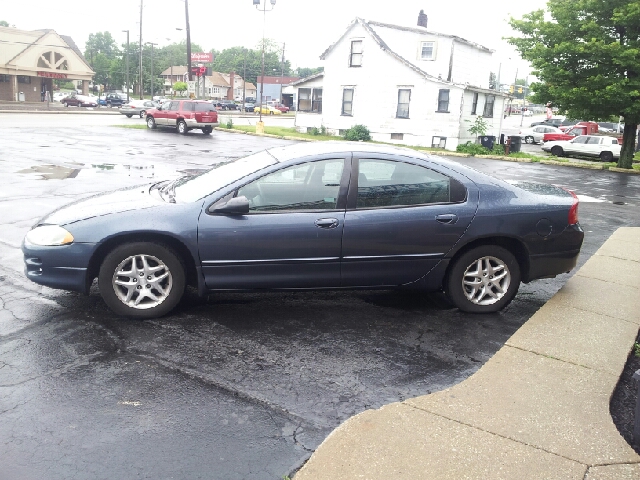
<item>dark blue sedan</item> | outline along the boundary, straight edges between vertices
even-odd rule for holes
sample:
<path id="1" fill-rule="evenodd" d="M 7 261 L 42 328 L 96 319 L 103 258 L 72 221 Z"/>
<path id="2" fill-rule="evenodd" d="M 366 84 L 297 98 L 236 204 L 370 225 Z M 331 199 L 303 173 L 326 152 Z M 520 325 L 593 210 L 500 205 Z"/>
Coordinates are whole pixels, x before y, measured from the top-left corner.
<path id="1" fill-rule="evenodd" d="M 178 305 L 187 284 L 195 286 L 201 295 L 218 290 L 369 288 L 409 288 L 427 292 L 443 290 L 457 307 L 468 312 L 494 312 L 510 303 L 521 283 L 570 271 L 576 264 L 584 236 L 577 217 L 578 199 L 573 193 L 555 186 L 530 183 L 510 184 L 458 164 L 407 149 L 348 142 L 326 142 L 276 148 L 218 165 L 199 175 L 97 195 L 59 209 L 41 219 L 25 237 L 22 247 L 27 277 L 45 286 L 87 293 L 96 276 L 103 299 L 119 315 L 142 318 L 162 316 Z"/>

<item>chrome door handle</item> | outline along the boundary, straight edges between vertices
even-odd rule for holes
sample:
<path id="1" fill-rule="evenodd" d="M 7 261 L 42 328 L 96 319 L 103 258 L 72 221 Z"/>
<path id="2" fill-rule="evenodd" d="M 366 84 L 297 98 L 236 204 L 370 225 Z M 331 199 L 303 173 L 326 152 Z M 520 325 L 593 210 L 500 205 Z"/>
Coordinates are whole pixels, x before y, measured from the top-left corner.
<path id="1" fill-rule="evenodd" d="M 438 215 L 434 218 L 440 223 L 447 224 L 454 224 L 456 223 L 458 218 L 457 215 L 453 214 L 440 214 L 442 215 Z"/>
<path id="2" fill-rule="evenodd" d="M 333 228 L 337 227 L 339 223 L 338 219 L 332 218 L 323 218 L 315 220 L 315 225 L 320 228 L 324 228 L 326 229 Z"/>

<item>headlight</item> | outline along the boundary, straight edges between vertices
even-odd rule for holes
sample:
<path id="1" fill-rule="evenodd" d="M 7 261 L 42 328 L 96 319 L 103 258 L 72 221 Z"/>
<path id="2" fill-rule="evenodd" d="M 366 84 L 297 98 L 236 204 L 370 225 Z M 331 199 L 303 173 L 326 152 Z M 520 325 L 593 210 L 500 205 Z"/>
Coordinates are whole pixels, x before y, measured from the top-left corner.
<path id="1" fill-rule="evenodd" d="M 25 238 L 25 241 L 34 245 L 49 246 L 67 245 L 74 241 L 72 234 L 65 229 L 57 225 L 43 225 L 35 228 L 28 232 Z"/>

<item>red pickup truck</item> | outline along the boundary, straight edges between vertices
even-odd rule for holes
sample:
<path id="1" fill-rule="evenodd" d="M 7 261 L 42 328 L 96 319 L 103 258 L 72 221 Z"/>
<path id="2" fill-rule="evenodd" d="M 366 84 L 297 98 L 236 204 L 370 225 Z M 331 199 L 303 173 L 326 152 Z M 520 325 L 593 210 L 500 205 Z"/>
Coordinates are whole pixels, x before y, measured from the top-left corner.
<path id="1" fill-rule="evenodd" d="M 162 104 L 160 107 L 146 110 L 146 124 L 149 129 L 154 129 L 158 126 L 164 126 L 176 128 L 179 133 L 187 134 L 189 130 L 195 129 L 199 129 L 205 134 L 211 134 L 214 127 L 218 127 L 218 115 L 215 106 L 210 102 L 205 101 L 183 100 L 172 100 Z"/>
<path id="2" fill-rule="evenodd" d="M 570 140 L 577 136 L 584 135 L 589 135 L 598 133 L 598 127 L 597 123 L 593 122 L 581 122 L 571 127 L 570 127 L 563 132 L 565 133 L 545 133 L 543 137 L 543 142 L 554 141 L 559 141 Z"/>

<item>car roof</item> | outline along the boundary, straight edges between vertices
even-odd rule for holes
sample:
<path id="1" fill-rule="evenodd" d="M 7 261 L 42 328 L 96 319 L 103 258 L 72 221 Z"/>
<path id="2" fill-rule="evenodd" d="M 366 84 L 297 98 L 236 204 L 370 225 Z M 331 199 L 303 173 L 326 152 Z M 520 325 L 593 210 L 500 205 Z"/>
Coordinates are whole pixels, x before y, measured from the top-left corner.
<path id="1" fill-rule="evenodd" d="M 380 154 L 397 155 L 408 156 L 425 160 L 429 160 L 433 158 L 413 149 L 387 145 L 377 144 L 371 144 L 362 142 L 340 141 L 323 141 L 321 142 L 306 142 L 283 147 L 276 147 L 268 150 L 269 153 L 280 162 L 283 162 L 304 156 L 334 154 L 339 155 L 352 152 L 368 152 Z"/>

